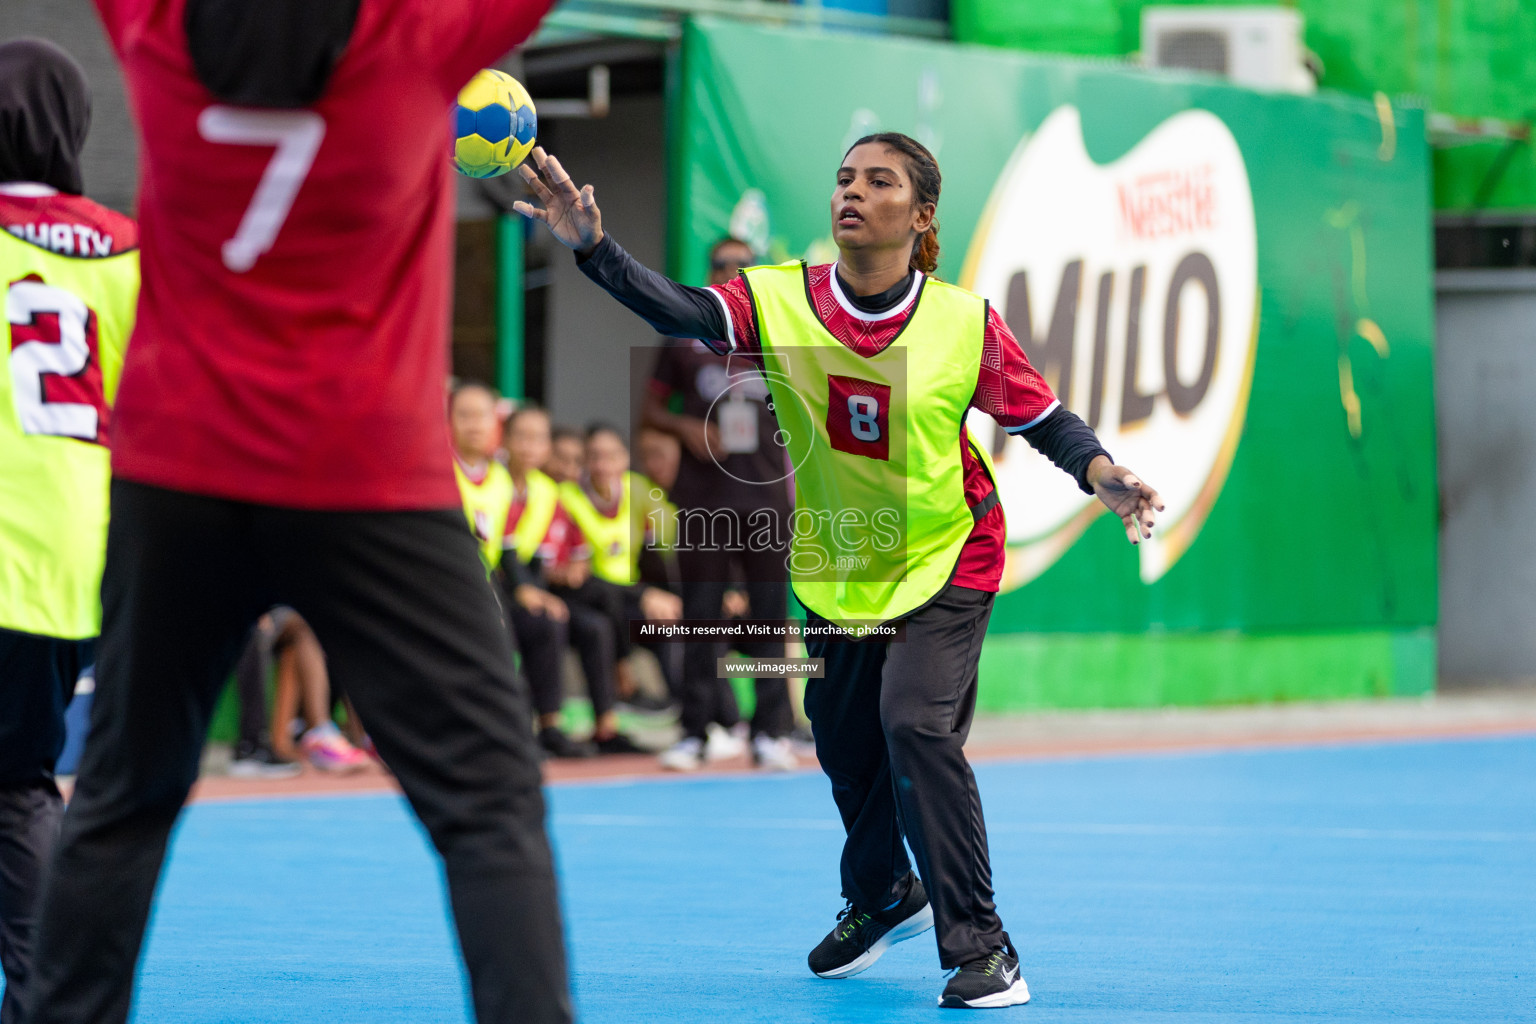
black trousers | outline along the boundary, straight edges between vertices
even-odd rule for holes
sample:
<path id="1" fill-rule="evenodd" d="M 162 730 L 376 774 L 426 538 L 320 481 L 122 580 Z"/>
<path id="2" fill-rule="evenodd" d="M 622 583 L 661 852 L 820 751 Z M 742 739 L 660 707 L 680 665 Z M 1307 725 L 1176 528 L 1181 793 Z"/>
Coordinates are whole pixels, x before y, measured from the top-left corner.
<path id="1" fill-rule="evenodd" d="M 605 622 L 605 631 L 612 639 L 611 649 L 616 660 L 623 660 L 632 653 L 636 645 L 630 634 L 630 621 L 644 618 L 640 611 L 639 597 L 644 585 L 624 586 L 590 575 L 579 588 L 551 587 L 551 592 L 565 601 L 572 611 L 573 622 L 579 613 L 591 631 L 597 628 L 591 617 L 599 617 Z M 673 644 L 640 642 L 656 655 L 663 678 L 670 692 L 675 693 L 678 686 L 677 669 L 672 662 Z M 599 708 L 599 696 L 591 667 L 583 660 L 596 715 L 612 707 L 615 699 L 611 671 L 606 675 L 608 690 L 600 696 L 605 703 Z"/>
<path id="2" fill-rule="evenodd" d="M 5 976 L 5 992 L 0 1004 L 0 1024 L 16 1024 L 21 990 L 32 970 L 36 911 L 44 868 L 54 848 L 64 804 L 51 776 L 65 740 L 65 711 L 81 671 L 91 663 L 94 640 L 65 640 L 0 629 L 0 966 Z"/>
<path id="3" fill-rule="evenodd" d="M 613 628 L 607 617 L 580 603 L 567 602 L 568 620 L 559 622 L 544 615 L 531 613 L 517 603 L 509 589 L 502 600 L 508 610 L 518 650 L 523 659 L 524 673 L 528 677 L 535 713 L 542 715 L 558 713 L 563 705 L 563 658 L 567 645 L 575 650 L 581 663 L 595 715 L 602 715 L 613 707 L 615 698 Z"/>
<path id="4" fill-rule="evenodd" d="M 681 685 L 681 652 L 676 644 L 663 640 L 632 640 L 625 657 L 636 646 L 650 651 L 657 660 L 659 669 L 669 694 L 675 697 Z M 643 583 L 622 587 L 611 584 L 604 584 L 619 593 L 620 628 L 627 636 L 632 622 L 640 622 L 645 620 L 640 597 L 648 587 L 655 585 Z"/>
<path id="5" fill-rule="evenodd" d="M 65 805 L 52 779 L 38 779 L 30 783 L 0 783 L 0 964 L 4 970 L 5 990 L 0 1006 L 0 1024 L 14 1024 L 20 1017 L 19 995 L 34 967 L 36 909 L 44 870 L 55 846 Z"/>
<path id="6" fill-rule="evenodd" d="M 65 712 L 82 671 L 92 664 L 95 639 L 66 640 L 0 628 L 0 785 L 30 782 L 51 777 L 65 742 Z"/>
<path id="7" fill-rule="evenodd" d="M 847 833 L 841 861 L 842 893 L 862 911 L 881 910 L 905 895 L 910 865 L 902 840 L 910 845 L 932 904 L 941 965 L 948 970 L 1002 945 L 1002 928 L 994 903 L 986 832 L 976 781 L 962 750 L 976 704 L 980 650 L 994 600 L 993 594 L 951 585 L 927 606 L 907 618 L 904 642 L 813 639 L 807 643 L 809 656 L 825 659 L 825 677 L 808 681 L 804 704 L 813 728 L 818 759 L 828 778 Z M 825 622 L 811 612 L 812 624 Z"/>
<path id="8" fill-rule="evenodd" d="M 687 621 L 722 619 L 722 602 L 730 580 L 733 561 L 739 566 L 753 619 L 783 620 L 787 613 L 787 572 L 783 550 L 735 551 L 694 547 L 676 551 L 682 578 L 683 617 Z M 750 658 L 784 658 L 784 641 L 768 639 L 731 644 L 700 642 L 683 643 L 680 722 L 685 736 L 704 738 L 711 721 L 730 728 L 740 720 L 739 708 L 729 682 L 718 677 L 716 660 L 731 648 Z M 755 679 L 755 707 L 751 725 L 752 734 L 780 737 L 790 734 L 795 723 L 786 679 L 776 676 Z"/>
<path id="9" fill-rule="evenodd" d="M 276 603 L 291 604 L 306 618 L 326 650 L 332 674 L 343 680 L 379 751 L 396 776 L 444 861 L 449 896 L 479 1024 L 571 1021 L 562 930 L 526 692 L 514 671 L 507 631 L 460 510 L 343 513 L 279 509 L 178 493 L 117 480 L 114 484 L 103 594 L 104 617 L 90 735 L 40 909 L 35 971 L 21 994 L 26 1024 L 121 1024 L 128 1016 L 134 972 L 168 835 L 194 779 L 215 698 L 256 616 Z"/>

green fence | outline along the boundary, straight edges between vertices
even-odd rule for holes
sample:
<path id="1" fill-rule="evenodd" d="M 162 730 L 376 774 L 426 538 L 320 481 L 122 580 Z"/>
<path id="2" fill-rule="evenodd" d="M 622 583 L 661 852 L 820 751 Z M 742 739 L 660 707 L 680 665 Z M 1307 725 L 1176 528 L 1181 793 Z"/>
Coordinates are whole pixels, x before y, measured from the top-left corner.
<path id="1" fill-rule="evenodd" d="M 1322 61 L 1321 86 L 1369 98 L 1376 93 L 1419 96 L 1435 111 L 1465 118 L 1493 118 L 1528 123 L 1536 114 L 1536 6 L 1525 2 L 1482 0 L 1295 0 L 1282 5 L 1297 9 L 1306 20 L 1305 43 Z M 1140 50 L 1140 16 L 1150 0 L 1059 0 L 1047 4 L 1000 0 L 952 0 L 952 21 L 957 40 L 1035 51 L 1120 56 Z M 1435 207 L 1443 209 L 1536 207 L 1536 149 L 1526 143 L 1467 138 L 1434 153 Z M 1224 5 L 1222 0 L 1157 0 L 1158 5 Z"/>

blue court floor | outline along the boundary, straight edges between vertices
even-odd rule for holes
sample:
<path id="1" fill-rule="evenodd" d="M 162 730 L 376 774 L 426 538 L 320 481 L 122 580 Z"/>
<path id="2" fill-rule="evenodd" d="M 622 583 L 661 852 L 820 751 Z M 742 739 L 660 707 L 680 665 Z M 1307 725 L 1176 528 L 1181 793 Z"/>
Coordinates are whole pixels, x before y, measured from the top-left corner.
<path id="1" fill-rule="evenodd" d="M 1035 997 L 1029 1006 L 988 1013 L 1031 1022 L 1536 1021 L 1536 737 L 983 764 L 977 770 L 988 819 L 998 903 Z M 840 833 L 824 778 L 806 774 L 567 785 L 550 790 L 578 1009 L 584 1022 L 815 1022 L 859 1024 L 949 1020 L 961 1013 L 934 1007 L 944 980 L 930 934 L 897 947 L 862 977 L 829 983 L 807 973 L 803 956 L 835 920 Z M 422 836 L 396 797 L 357 796 L 203 804 L 190 809 L 178 834 L 147 949 L 135 1019 L 142 1024 L 425 1024 L 468 1020 L 437 869 Z"/>

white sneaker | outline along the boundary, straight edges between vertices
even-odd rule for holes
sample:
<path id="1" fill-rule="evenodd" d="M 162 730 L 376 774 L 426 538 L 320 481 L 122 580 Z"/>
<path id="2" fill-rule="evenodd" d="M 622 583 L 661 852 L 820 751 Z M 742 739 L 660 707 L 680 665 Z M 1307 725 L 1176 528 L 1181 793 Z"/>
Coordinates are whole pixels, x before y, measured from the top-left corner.
<path id="1" fill-rule="evenodd" d="M 702 764 L 704 756 L 704 743 L 696 737 L 686 737 L 658 755 L 658 760 L 661 767 L 667 770 L 685 772 L 697 770 Z"/>
<path id="2" fill-rule="evenodd" d="M 776 738 L 765 735 L 759 735 L 753 739 L 753 760 L 758 767 L 771 771 L 794 771 L 800 766 L 793 750 L 792 742 L 788 737 Z"/>
<path id="3" fill-rule="evenodd" d="M 743 739 L 716 723 L 711 723 L 708 728 L 708 737 L 704 747 L 704 759 L 711 762 L 731 759 L 742 756 L 746 751 L 746 744 Z"/>

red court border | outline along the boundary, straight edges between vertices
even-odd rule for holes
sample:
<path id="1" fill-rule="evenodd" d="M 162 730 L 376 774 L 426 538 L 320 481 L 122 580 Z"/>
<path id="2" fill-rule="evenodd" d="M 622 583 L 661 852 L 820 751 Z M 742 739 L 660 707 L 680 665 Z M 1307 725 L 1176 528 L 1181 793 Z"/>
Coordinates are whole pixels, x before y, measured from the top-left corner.
<path id="1" fill-rule="evenodd" d="M 1017 760 L 1036 761 L 1152 754 L 1170 754 L 1401 742 L 1530 736 L 1536 735 L 1536 718 L 1491 722 L 1487 721 L 1453 724 L 1415 724 L 1373 728 L 1326 728 L 1288 732 L 1239 733 L 1207 736 L 1079 738 L 968 746 L 966 755 L 973 761 Z M 399 791 L 392 777 L 373 764 L 363 771 L 349 776 L 335 776 L 308 769 L 298 777 L 282 780 L 247 780 L 215 775 L 205 776 L 194 787 L 189 802 L 226 802 L 239 800 L 383 793 Z M 661 770 L 653 755 L 631 755 L 545 763 L 545 782 L 552 785 L 629 781 L 655 781 L 759 774 L 744 756 L 689 774 Z M 816 761 L 807 758 L 805 770 L 816 769 Z"/>

